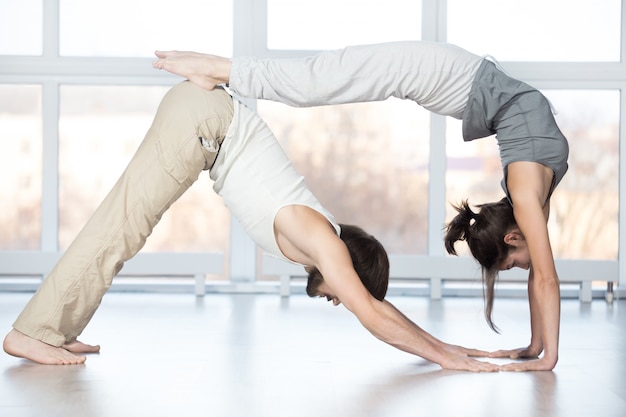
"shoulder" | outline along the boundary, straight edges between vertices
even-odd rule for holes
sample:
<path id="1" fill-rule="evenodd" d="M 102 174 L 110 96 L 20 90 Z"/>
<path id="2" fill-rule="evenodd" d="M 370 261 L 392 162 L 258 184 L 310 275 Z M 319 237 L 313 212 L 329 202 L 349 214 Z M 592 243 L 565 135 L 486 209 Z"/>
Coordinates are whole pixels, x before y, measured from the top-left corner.
<path id="1" fill-rule="evenodd" d="M 340 232 L 340 228 L 329 213 L 322 212 L 317 209 L 304 204 L 292 204 L 280 208 L 275 217 L 275 228 L 277 232 L 288 232 L 295 229 L 299 230 L 322 231 L 338 236 Z"/>
<path id="2" fill-rule="evenodd" d="M 322 253 L 338 244 L 342 243 L 334 227 L 324 215 L 308 206 L 300 205 L 289 205 L 280 209 L 275 217 L 274 228 L 277 243 L 283 254 L 293 261 L 307 265 L 316 265 L 318 260 Z"/>
<path id="3" fill-rule="evenodd" d="M 508 165 L 506 171 L 506 187 L 513 205 L 538 202 L 540 206 L 544 206 L 549 198 L 555 175 L 551 168 L 538 162 L 524 161 L 518 161 Z"/>

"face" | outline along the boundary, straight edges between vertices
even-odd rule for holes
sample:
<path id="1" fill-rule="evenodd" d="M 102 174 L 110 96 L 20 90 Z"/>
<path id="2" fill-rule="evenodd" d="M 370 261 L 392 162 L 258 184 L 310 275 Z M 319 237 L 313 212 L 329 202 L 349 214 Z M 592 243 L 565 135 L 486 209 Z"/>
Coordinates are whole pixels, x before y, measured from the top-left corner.
<path id="1" fill-rule="evenodd" d="M 316 268 L 307 266 L 305 270 L 309 275 L 307 283 L 307 287 L 306 291 L 309 296 L 314 297 L 325 297 L 328 301 L 332 301 L 335 306 L 339 305 L 340 301 L 334 293 L 334 292 L 326 283 L 319 272 Z"/>
<path id="2" fill-rule="evenodd" d="M 523 245 L 522 247 L 517 247 L 511 250 L 505 259 L 500 266 L 500 270 L 508 270 L 514 267 L 518 267 L 527 270 L 530 268 L 531 264 L 530 260 L 530 256 L 527 245 Z"/>
<path id="3" fill-rule="evenodd" d="M 340 301 L 334 293 L 334 291 L 324 282 L 322 282 L 317 288 L 317 296 L 322 298 L 325 297 L 328 301 L 332 301 L 334 306 L 337 306 L 342 303 Z"/>
<path id="4" fill-rule="evenodd" d="M 526 241 L 524 237 L 518 229 L 516 229 L 511 231 L 504 236 L 504 242 L 510 248 L 507 257 L 501 263 L 499 267 L 500 270 L 508 270 L 514 267 L 518 267 L 527 270 L 531 267 L 531 263 L 530 256 Z"/>

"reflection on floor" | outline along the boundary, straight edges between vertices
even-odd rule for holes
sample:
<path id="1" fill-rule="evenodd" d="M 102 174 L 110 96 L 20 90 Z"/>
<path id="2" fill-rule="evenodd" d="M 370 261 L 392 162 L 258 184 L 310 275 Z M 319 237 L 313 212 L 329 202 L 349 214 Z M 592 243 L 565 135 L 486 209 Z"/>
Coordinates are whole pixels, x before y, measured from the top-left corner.
<path id="1" fill-rule="evenodd" d="M 272 295 L 207 295 L 203 300 L 192 295 L 138 294 L 109 294 L 80 340 L 103 345 L 101 354 L 89 356 L 85 366 L 41 366 L 0 353 L 0 415 L 6 417 L 54 416 L 109 417 L 141 416 L 298 417 L 319 416 L 364 417 L 443 416 L 626 417 L 626 300 L 609 305 L 600 299 L 586 305 L 574 300 L 563 300 L 562 313 L 560 362 L 554 372 L 476 374 L 440 370 L 438 366 L 395 349 L 373 338 L 344 307 L 296 295 L 287 299 Z M 389 300 L 425 329 L 447 342 L 491 350 L 521 346 L 529 342 L 527 301 L 520 299 L 496 299 L 495 319 L 504 334 L 491 333 L 482 319 L 482 300 L 453 298 L 436 301 L 414 297 L 393 297 Z M 0 294 L 0 329 L 4 335 L 30 294 Z"/>

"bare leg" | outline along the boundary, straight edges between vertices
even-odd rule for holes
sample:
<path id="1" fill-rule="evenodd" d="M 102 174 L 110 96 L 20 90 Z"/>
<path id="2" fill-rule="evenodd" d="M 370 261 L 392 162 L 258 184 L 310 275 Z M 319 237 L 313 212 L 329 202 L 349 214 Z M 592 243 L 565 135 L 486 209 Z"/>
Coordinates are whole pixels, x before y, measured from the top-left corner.
<path id="1" fill-rule="evenodd" d="M 5 352 L 13 356 L 27 359 L 41 364 L 60 365 L 81 364 L 85 362 L 86 357 L 81 355 L 76 355 L 66 348 L 53 346 L 27 336 L 13 328 L 7 335 L 4 340 L 3 347 Z M 99 347 L 84 345 L 78 341 L 66 346 L 79 344 L 99 351 Z M 73 350 L 73 352 L 90 352 L 93 350 Z M 72 346 L 73 349 L 78 346 Z"/>

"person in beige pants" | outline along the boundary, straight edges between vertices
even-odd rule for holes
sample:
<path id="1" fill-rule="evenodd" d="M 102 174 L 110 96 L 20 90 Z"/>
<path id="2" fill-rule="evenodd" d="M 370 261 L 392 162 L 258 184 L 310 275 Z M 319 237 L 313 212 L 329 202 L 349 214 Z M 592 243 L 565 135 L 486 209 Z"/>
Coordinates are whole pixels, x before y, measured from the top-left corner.
<path id="1" fill-rule="evenodd" d="M 218 90 L 215 94 L 189 94 L 186 88 L 173 88 L 159 106 L 152 126 L 126 169 L 113 188 L 72 243 L 15 322 L 13 327 L 22 333 L 52 346 L 61 346 L 72 343 L 85 327 L 97 309 L 114 276 L 119 272 L 125 262 L 138 252 L 163 214 L 197 179 L 201 171 L 211 166 L 217 153 L 208 153 L 198 142 L 198 136 L 214 137 L 221 143 L 232 117 L 232 101 L 227 93 Z M 185 99 L 189 105 L 177 107 L 176 102 Z M 210 116 L 205 113 L 205 109 L 211 109 Z"/>
<path id="2" fill-rule="evenodd" d="M 78 364 L 87 360 L 82 353 L 98 352 L 100 347 L 84 344 L 77 339 L 97 309 L 113 278 L 121 269 L 124 263 L 139 251 L 165 211 L 193 184 L 203 170 L 209 170 L 216 191 L 224 197 L 224 202 L 257 244 L 271 254 L 304 266 L 309 274 L 307 293 L 311 296 L 325 297 L 336 305 L 343 303 L 374 336 L 402 350 L 421 356 L 446 368 L 479 371 L 497 371 L 497 365 L 475 360 L 468 356 L 487 356 L 488 352 L 443 343 L 420 328 L 384 299 L 389 275 L 389 264 L 385 250 L 376 239 L 355 226 L 339 225 L 310 192 L 295 171 L 273 135 L 258 116 L 222 88 L 209 91 L 184 81 L 173 88 L 164 97 L 149 131 L 124 173 L 21 313 L 4 341 L 4 350 L 9 354 L 46 364 Z"/>

